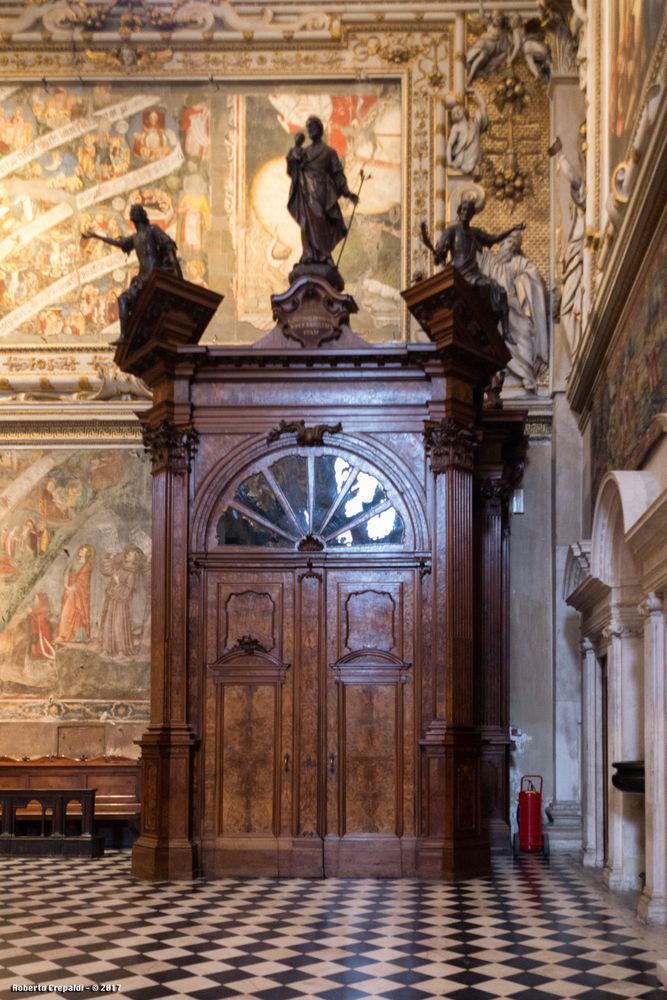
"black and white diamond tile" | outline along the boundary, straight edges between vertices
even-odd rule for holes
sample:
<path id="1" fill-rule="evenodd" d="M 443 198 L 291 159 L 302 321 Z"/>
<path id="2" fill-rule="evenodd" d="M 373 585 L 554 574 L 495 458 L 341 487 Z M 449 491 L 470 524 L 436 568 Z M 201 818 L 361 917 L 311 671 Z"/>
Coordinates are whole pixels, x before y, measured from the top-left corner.
<path id="1" fill-rule="evenodd" d="M 3 892 L 0 926 L 0 997 L 26 995 L 10 991 L 13 985 L 118 985 L 122 1000 L 218 1000 L 229 997 L 269 1000 L 357 1000 L 447 997 L 456 1000 L 607 1000 L 667 998 L 655 976 L 655 961 L 667 955 L 667 934 L 661 954 L 655 932 L 641 927 L 567 859 L 497 860 L 491 877 L 454 885 L 406 880 L 333 879 L 327 880 L 227 879 L 215 882 L 145 884 L 131 877 L 128 852 L 113 852 L 98 861 L 77 862 L 51 859 L 0 860 Z"/>

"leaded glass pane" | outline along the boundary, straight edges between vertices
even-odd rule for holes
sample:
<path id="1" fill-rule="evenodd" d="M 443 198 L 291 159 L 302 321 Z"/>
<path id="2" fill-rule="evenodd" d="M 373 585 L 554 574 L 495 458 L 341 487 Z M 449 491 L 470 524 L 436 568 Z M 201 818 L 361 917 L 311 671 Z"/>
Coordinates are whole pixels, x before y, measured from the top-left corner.
<path id="1" fill-rule="evenodd" d="M 325 529 L 325 533 L 327 537 L 364 513 L 369 512 L 387 500 L 386 492 L 376 478 L 364 472 L 359 472 L 348 492 Z"/>
<path id="2" fill-rule="evenodd" d="M 335 500 L 342 492 L 352 470 L 350 465 L 339 456 L 325 455 L 318 457 L 315 462 L 315 477 L 313 523 L 319 527 Z"/>
<path id="3" fill-rule="evenodd" d="M 331 546 L 344 547 L 355 545 L 371 545 L 398 544 L 402 542 L 404 528 L 402 520 L 394 508 L 391 507 L 383 511 L 329 539 L 328 544 Z"/>
<path id="4" fill-rule="evenodd" d="M 299 455 L 289 455 L 282 458 L 271 466 L 271 472 L 276 482 L 282 491 L 304 532 L 308 532 L 310 528 L 308 510 L 308 461 L 306 457 Z M 293 525 L 291 531 L 295 530 Z"/>
<path id="5" fill-rule="evenodd" d="M 265 476 L 261 472 L 248 477 L 238 488 L 235 495 L 235 499 L 249 509 L 258 513 L 266 520 L 274 524 L 290 534 L 295 536 L 296 530 L 292 522 L 281 506 Z"/>
<path id="6" fill-rule="evenodd" d="M 293 547 L 293 542 L 269 530 L 235 508 L 228 508 L 219 520 L 217 527 L 217 536 L 219 545 L 237 545 L 271 547 Z"/>

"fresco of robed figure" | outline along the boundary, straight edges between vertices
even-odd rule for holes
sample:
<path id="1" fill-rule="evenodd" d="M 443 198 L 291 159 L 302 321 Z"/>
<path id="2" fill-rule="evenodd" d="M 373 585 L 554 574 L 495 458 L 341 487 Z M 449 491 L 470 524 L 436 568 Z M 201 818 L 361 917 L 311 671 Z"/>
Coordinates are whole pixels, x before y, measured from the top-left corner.
<path id="1" fill-rule="evenodd" d="M 0 453 L 0 719 L 38 718 L 61 711 L 69 718 L 113 718 L 121 702 L 123 715 L 138 719 L 146 718 L 150 643 L 150 469 L 142 453 L 122 449 L 90 450 L 39 449 Z"/>

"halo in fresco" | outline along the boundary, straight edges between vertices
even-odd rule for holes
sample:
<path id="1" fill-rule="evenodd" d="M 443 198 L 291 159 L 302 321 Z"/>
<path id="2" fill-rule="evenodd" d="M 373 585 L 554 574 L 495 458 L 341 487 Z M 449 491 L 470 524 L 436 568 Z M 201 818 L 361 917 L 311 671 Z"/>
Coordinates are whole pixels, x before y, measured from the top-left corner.
<path id="1" fill-rule="evenodd" d="M 151 220 L 177 239 L 187 233 L 182 250 L 184 269 L 204 285 L 208 270 L 203 238 L 210 223 L 209 169 L 210 140 L 208 107 L 190 100 L 184 87 L 166 94 L 148 89 L 138 93 L 107 84 L 92 86 L 57 84 L 0 89 L 0 278 L 0 344 L 43 343 L 97 343 L 113 340 L 119 333 L 117 297 L 127 286 L 137 261 L 97 241 L 82 241 L 80 235 L 86 228 L 116 238 L 134 231 L 128 220 L 132 203 L 143 204 Z"/>

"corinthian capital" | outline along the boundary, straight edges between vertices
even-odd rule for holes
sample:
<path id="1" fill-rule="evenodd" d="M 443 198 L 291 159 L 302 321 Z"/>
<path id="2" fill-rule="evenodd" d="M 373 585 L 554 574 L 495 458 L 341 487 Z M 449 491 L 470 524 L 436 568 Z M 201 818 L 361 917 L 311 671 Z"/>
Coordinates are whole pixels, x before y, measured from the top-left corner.
<path id="1" fill-rule="evenodd" d="M 471 472 L 474 464 L 474 450 L 477 446 L 477 442 L 473 423 L 462 424 L 450 417 L 439 421 L 431 420 L 425 421 L 424 432 L 425 448 L 430 457 L 431 470 L 437 475 L 450 469 L 456 468 Z"/>
<path id="2" fill-rule="evenodd" d="M 171 421 L 163 420 L 157 426 L 143 425 L 142 432 L 144 447 L 150 455 L 154 472 L 167 467 L 181 476 L 188 470 L 191 458 L 195 452 L 199 436 L 193 427 L 178 427 Z"/>

